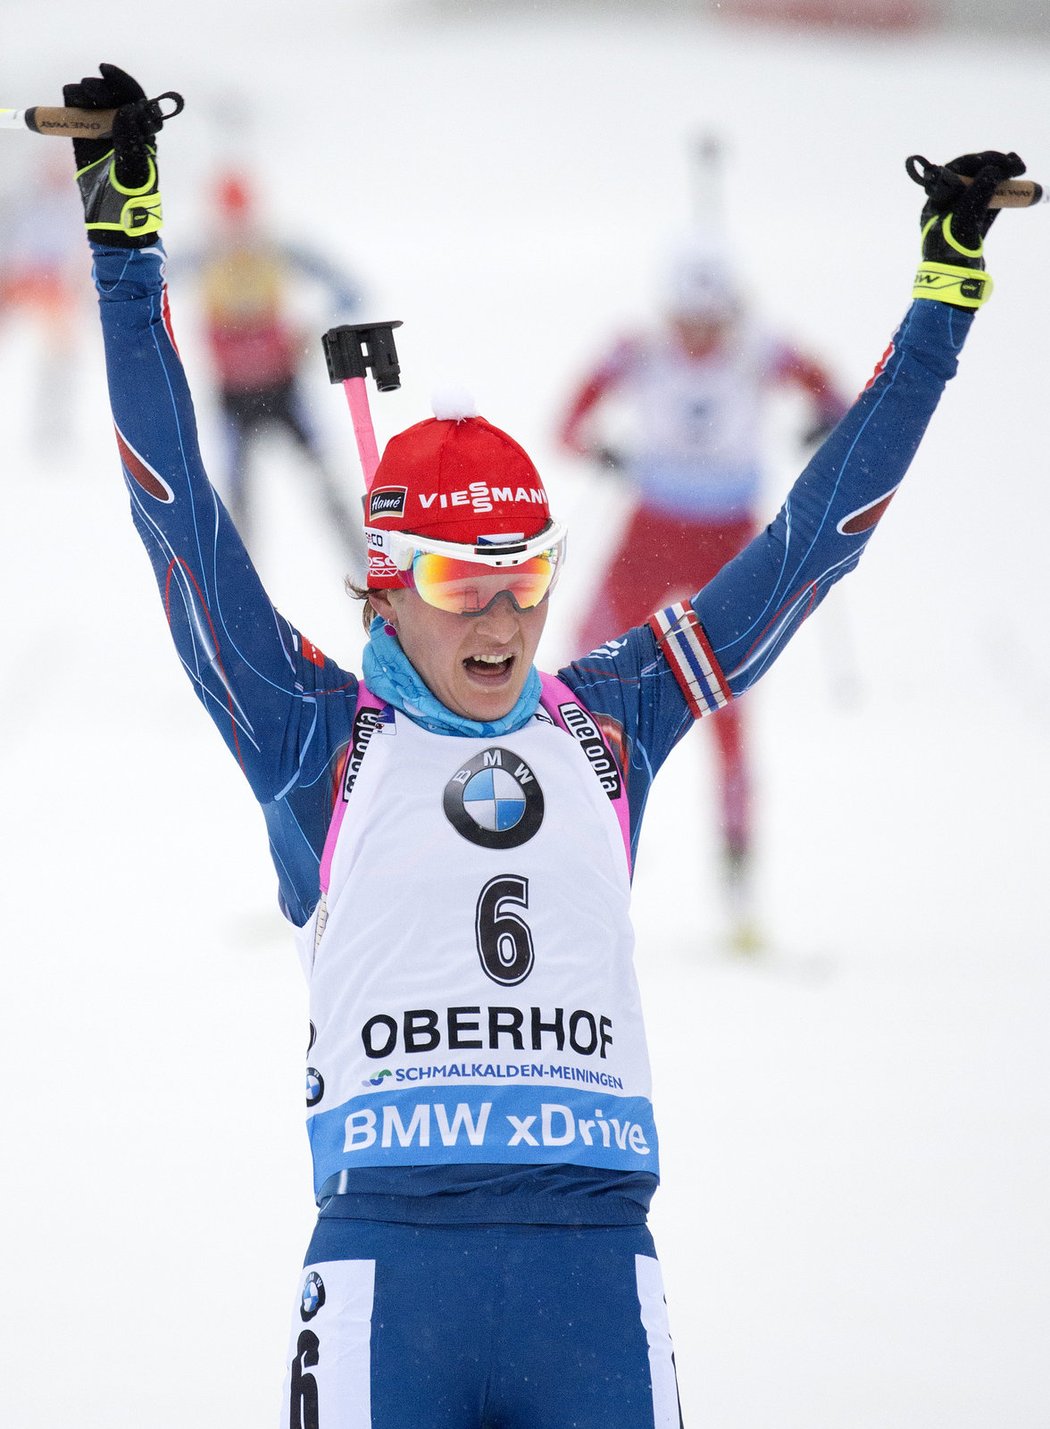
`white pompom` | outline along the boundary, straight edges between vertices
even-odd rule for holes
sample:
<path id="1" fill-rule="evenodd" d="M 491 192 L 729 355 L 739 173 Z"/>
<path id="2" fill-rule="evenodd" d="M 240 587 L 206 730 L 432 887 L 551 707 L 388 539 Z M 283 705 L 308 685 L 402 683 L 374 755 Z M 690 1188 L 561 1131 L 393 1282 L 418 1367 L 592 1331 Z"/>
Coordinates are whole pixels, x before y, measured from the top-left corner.
<path id="1" fill-rule="evenodd" d="M 431 401 L 434 417 L 441 420 L 461 421 L 478 415 L 475 397 L 465 387 L 448 384 L 434 391 Z"/>

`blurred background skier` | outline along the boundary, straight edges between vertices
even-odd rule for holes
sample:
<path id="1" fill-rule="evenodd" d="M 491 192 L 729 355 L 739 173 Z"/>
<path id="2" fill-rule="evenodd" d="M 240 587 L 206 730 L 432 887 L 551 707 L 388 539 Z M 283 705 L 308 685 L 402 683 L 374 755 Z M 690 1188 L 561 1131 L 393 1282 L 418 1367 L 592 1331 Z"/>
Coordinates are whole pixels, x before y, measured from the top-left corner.
<path id="1" fill-rule="evenodd" d="M 749 308 L 721 241 L 710 231 L 699 228 L 680 241 L 671 253 L 664 280 L 664 321 L 658 329 L 618 339 L 579 383 L 560 422 L 561 445 L 628 486 L 634 505 L 573 641 L 576 654 L 594 649 L 690 591 L 704 586 L 757 533 L 764 460 L 763 419 L 773 390 L 792 387 L 803 396 L 807 414 L 802 444 L 811 450 L 831 430 L 848 405 L 824 366 L 792 343 L 769 332 Z M 759 950 L 762 942 L 754 907 L 752 880 L 752 775 L 741 703 L 733 701 L 711 720 L 717 750 L 722 865 L 732 948 L 745 953 Z M 630 434 L 626 441 L 614 433 L 623 418 Z"/>
<path id="2" fill-rule="evenodd" d="M 0 199 L 0 336 L 4 341 L 26 339 L 26 347 L 19 347 L 20 354 L 30 350 L 33 373 L 28 416 L 32 445 L 40 451 L 53 450 L 68 441 L 75 388 L 74 367 L 81 316 L 88 312 L 82 289 L 82 220 L 75 196 L 69 189 L 67 165 L 54 153 L 34 156 L 37 161 L 25 171 L 5 173 Z M 19 338 L 11 337 L 17 325 Z"/>
<path id="3" fill-rule="evenodd" d="M 305 360 L 316 348 L 315 336 L 295 316 L 294 288 L 303 283 L 313 285 L 323 297 L 324 310 L 341 323 L 356 318 L 362 298 L 356 281 L 310 249 L 280 241 L 265 229 L 253 183 L 245 172 L 231 168 L 214 178 L 209 206 L 214 228 L 207 247 L 179 266 L 193 268 L 199 285 L 204 333 L 211 360 L 226 445 L 225 499 L 243 540 L 250 545 L 257 507 L 257 481 L 252 465 L 258 441 L 275 430 L 286 433 L 300 453 L 352 573 L 359 576 L 366 564 L 361 533 L 360 496 L 330 467 L 299 379 Z"/>

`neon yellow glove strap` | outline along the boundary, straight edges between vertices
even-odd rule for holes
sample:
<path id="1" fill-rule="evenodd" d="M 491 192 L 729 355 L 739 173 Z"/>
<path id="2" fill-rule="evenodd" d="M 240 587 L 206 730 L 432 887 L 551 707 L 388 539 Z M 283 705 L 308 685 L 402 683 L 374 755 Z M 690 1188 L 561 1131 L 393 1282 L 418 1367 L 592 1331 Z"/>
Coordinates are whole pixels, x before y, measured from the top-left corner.
<path id="1" fill-rule="evenodd" d="M 927 238 L 938 224 L 940 225 L 940 237 L 944 244 L 965 258 L 980 258 L 983 251 L 983 240 L 979 240 L 977 248 L 968 248 L 955 237 L 952 227 L 952 214 L 948 213 L 942 217 L 934 214 L 923 227 L 921 235 L 924 252 Z"/>
<path id="2" fill-rule="evenodd" d="M 163 225 L 162 202 L 159 192 L 139 198 L 130 198 L 123 206 L 120 212 L 119 221 L 113 222 L 97 221 L 86 225 L 90 234 L 106 231 L 119 231 L 133 237 L 137 237 L 160 231 Z"/>
<path id="3" fill-rule="evenodd" d="M 121 184 L 117 177 L 114 153 L 110 151 L 78 172 L 77 177 L 85 203 L 86 225 L 90 236 L 97 236 L 101 242 L 105 232 L 120 232 L 132 237 L 140 237 L 159 232 L 162 227 L 162 202 L 157 186 L 157 168 L 151 152 L 147 177 L 143 184 L 134 188 Z"/>
<path id="4" fill-rule="evenodd" d="M 914 299 L 929 299 L 975 310 L 982 306 L 991 295 L 993 288 L 992 277 L 984 271 L 925 260 L 920 264 L 915 277 L 912 295 Z"/>

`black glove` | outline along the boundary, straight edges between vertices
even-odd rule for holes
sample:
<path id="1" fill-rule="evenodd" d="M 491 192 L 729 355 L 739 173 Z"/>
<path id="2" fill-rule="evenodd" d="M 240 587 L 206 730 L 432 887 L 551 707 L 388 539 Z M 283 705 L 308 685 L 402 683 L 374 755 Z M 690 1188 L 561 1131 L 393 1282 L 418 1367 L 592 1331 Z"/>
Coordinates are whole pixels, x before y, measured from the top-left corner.
<path id="1" fill-rule="evenodd" d="M 984 272 L 983 240 L 999 212 L 986 206 L 998 183 L 1024 174 L 1026 166 L 1016 153 L 985 151 L 960 157 L 941 167 L 914 155 L 905 163 L 909 175 L 926 189 L 927 199 L 921 214 L 922 260 L 916 275 L 913 296 L 944 302 L 967 310 L 979 308 L 992 293 L 992 279 Z"/>
<path id="2" fill-rule="evenodd" d="M 101 64 L 100 77 L 90 76 L 62 89 L 66 106 L 87 109 L 117 109 L 110 138 L 72 141 L 88 234 L 96 242 L 122 247 L 142 247 L 152 244 L 163 223 L 153 139 L 163 122 L 157 104 L 147 99 L 141 85 L 115 65 Z"/>

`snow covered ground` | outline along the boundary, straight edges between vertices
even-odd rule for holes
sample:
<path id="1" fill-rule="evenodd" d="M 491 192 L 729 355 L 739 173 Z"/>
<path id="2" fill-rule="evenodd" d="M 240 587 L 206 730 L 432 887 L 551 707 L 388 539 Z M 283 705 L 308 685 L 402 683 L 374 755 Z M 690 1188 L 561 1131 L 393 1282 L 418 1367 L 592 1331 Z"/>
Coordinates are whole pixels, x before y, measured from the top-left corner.
<path id="1" fill-rule="evenodd" d="M 808 978 L 721 964 L 707 740 L 686 740 L 653 795 L 636 883 L 639 962 L 650 1025 L 666 1179 L 653 1216 L 668 1287 L 686 1423 L 711 1429 L 1044 1429 L 1050 1421 L 1050 1086 L 1046 1050 L 1050 957 L 1044 885 L 1050 800 L 1045 337 L 1050 213 L 1006 214 L 988 242 L 997 289 L 902 492 L 862 565 L 751 699 L 761 775 L 761 893 L 764 918 L 783 950 L 827 956 L 828 975 Z M 561 611 L 586 589 L 621 510 L 616 499 L 554 450 L 553 429 L 566 386 L 609 334 L 650 313 L 659 256 L 689 216 L 688 141 L 714 127 L 730 151 L 728 225 L 756 301 L 860 387 L 908 300 L 920 196 L 902 172 L 910 152 L 942 160 L 974 147 L 1016 148 L 1050 180 L 1045 114 L 1050 52 L 1030 41 L 802 35 L 596 7 L 571 14 L 482 4 L 455 17 L 401 0 L 346 0 L 93 7 L 6 0 L 0 99 L 11 106 L 56 101 L 61 83 L 110 58 L 188 102 L 161 145 L 169 248 L 191 241 L 204 217 L 200 186 L 220 160 L 249 156 L 265 167 L 273 220 L 351 262 L 369 283 L 371 316 L 402 318 L 403 391 L 372 400 L 381 439 L 426 414 L 430 388 L 452 376 L 470 383 L 485 414 L 520 437 L 540 462 L 575 538 Z M 3 1423 L 22 1428 L 249 1429 L 275 1422 L 290 1300 L 312 1219 L 301 1097 L 306 991 L 276 914 L 262 822 L 172 658 L 148 568 L 126 515 L 90 309 L 70 380 L 71 437 L 34 442 L 35 333 L 0 328 L 6 495 L 0 581 L 7 659 L 0 673 L 0 773 L 8 815 L 3 864 L 4 993 L 0 1001 Z M 338 564 L 289 451 L 268 454 L 258 558 L 276 601 L 323 647 L 352 664 L 361 644 Z M 174 291 L 175 320 L 201 396 L 203 439 L 218 464 L 191 295 Z M 351 424 L 318 359 L 314 395 L 331 442 L 356 481 Z M 788 417 L 775 425 L 769 511 L 793 472 Z M 4 135 L 0 184 L 46 140 Z M 545 663 L 563 658 L 568 621 L 553 619 Z"/>

